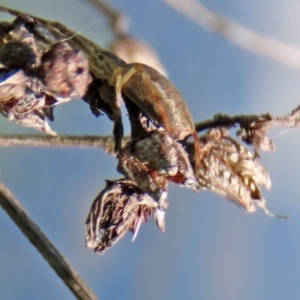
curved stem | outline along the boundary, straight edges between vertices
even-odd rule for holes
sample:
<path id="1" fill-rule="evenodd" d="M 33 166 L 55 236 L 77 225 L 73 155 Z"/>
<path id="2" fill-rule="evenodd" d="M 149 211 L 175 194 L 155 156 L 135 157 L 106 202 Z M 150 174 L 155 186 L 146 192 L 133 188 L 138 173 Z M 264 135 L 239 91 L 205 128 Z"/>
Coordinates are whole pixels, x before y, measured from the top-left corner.
<path id="1" fill-rule="evenodd" d="M 6 212 L 27 238 L 39 252 L 63 281 L 77 299 L 86 300 L 94 300 L 98 299 L 79 275 L 71 266 L 62 255 L 55 247 L 34 221 L 30 217 L 22 206 L 14 196 L 4 184 L 0 181 L 0 205 Z"/>

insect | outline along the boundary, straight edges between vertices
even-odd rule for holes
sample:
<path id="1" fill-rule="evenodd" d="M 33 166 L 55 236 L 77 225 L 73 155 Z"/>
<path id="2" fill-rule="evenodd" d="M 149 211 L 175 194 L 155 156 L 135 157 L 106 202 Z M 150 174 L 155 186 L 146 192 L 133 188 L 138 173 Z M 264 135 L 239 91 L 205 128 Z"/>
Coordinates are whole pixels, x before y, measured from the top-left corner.
<path id="1" fill-rule="evenodd" d="M 45 48 L 45 45 L 65 41 L 71 46 L 79 48 L 84 52 L 89 62 L 90 72 L 95 81 L 99 79 L 115 89 L 115 99 L 103 99 L 110 107 L 112 111 L 112 118 L 114 122 L 115 150 L 117 153 L 121 147 L 121 142 L 123 135 L 123 125 L 120 107 L 123 94 L 127 96 L 156 126 L 162 126 L 175 139 L 181 141 L 192 135 L 195 141 L 195 170 L 199 170 L 200 150 L 199 140 L 195 129 L 193 119 L 189 110 L 184 100 L 178 91 L 172 83 L 156 70 L 146 65 L 137 63 L 127 64 L 110 51 L 104 49 L 69 29 L 60 23 L 47 21 L 21 12 L 0 6 L 0 11 L 7 12 L 17 17 L 13 24 L 22 24 L 33 36 L 38 46 L 42 44 L 41 48 Z"/>

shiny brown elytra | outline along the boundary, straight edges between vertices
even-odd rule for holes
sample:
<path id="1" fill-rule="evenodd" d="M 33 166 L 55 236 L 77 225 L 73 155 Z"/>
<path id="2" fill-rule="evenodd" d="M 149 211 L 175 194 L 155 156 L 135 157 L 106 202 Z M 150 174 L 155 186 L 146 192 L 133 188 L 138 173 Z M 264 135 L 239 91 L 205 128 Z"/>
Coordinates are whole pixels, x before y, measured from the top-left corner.
<path id="1" fill-rule="evenodd" d="M 172 83 L 156 70 L 146 65 L 138 64 L 128 64 L 126 67 L 122 67 L 123 78 L 128 80 L 122 84 L 122 92 L 142 110 L 157 125 L 161 125 L 167 129 L 168 133 L 172 135 L 177 140 L 182 140 L 193 133 L 195 130 L 193 119 L 189 110 L 184 100 L 178 91 Z M 128 79 L 126 77 L 130 72 L 134 73 Z"/>

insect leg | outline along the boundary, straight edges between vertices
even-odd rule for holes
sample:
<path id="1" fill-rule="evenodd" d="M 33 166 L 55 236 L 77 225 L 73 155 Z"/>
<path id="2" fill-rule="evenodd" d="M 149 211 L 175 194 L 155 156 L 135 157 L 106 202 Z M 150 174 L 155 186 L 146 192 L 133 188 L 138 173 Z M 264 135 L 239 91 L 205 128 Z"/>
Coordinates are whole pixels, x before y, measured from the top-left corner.
<path id="1" fill-rule="evenodd" d="M 116 68 L 112 77 L 110 81 L 115 79 L 115 87 L 116 99 L 112 102 L 111 106 L 113 113 L 114 121 L 114 125 L 113 134 L 115 138 L 115 152 L 118 152 L 121 148 L 122 144 L 122 140 L 124 133 L 122 118 L 121 111 L 121 106 L 122 96 L 121 92 L 122 84 L 121 85 L 122 75 L 121 70 L 120 68 Z"/>

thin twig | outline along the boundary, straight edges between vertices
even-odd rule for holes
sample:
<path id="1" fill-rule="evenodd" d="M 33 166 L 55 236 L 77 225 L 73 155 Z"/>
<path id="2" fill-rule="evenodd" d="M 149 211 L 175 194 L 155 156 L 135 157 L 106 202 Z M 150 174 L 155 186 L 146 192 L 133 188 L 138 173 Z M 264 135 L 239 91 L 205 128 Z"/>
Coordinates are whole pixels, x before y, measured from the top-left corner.
<path id="1" fill-rule="evenodd" d="M 227 19 L 222 16 L 211 11 L 198 1 L 194 0 L 188 0 L 184 1 L 180 0 L 161 0 L 189 18 L 206 30 L 214 32 L 224 37 L 236 45 L 251 52 L 267 57 L 290 67 L 296 68 L 300 68 L 300 49 L 297 47 L 280 41 L 274 38 L 264 36 L 246 27 Z"/>
<path id="2" fill-rule="evenodd" d="M 113 155 L 114 153 L 114 136 L 89 136 L 65 135 L 57 136 L 35 135 L 2 134 L 0 135 L 0 147 L 68 147 L 89 148 L 91 147 L 104 149 L 108 154 Z M 264 122 L 264 126 L 267 126 L 268 130 L 275 127 L 300 127 L 300 105 L 286 115 L 277 117 L 273 117 L 268 114 L 256 115 L 240 115 L 230 116 L 223 114 L 217 114 L 211 119 L 196 123 L 195 126 L 196 131 L 199 132 L 209 129 L 223 127 L 231 128 L 237 125 L 245 129 L 254 129 L 253 124 Z M 122 143 L 123 145 L 131 139 L 128 136 L 123 138 Z"/>
<path id="3" fill-rule="evenodd" d="M 86 300 L 93 300 L 98 299 L 79 275 L 74 270 L 46 236 L 39 228 L 38 226 L 28 215 L 25 210 L 11 192 L 7 188 L 4 184 L 0 182 L 0 204 L 2 207 L 24 234 L 40 253 L 58 275 L 69 288 L 77 299 Z"/>
<path id="4" fill-rule="evenodd" d="M 199 132 L 209 129 L 219 127 L 225 127 L 229 128 L 234 126 L 237 124 L 241 124 L 239 125 L 246 124 L 250 124 L 253 122 L 257 121 L 260 117 L 256 115 L 242 115 L 230 116 L 223 114 L 216 114 L 212 119 L 206 120 L 205 121 L 196 123 L 195 126 L 196 131 Z"/>
<path id="5" fill-rule="evenodd" d="M 0 134 L 0 147 L 24 147 L 22 146 L 31 147 L 75 147 L 84 148 L 91 147 L 102 148 L 110 154 L 114 153 L 114 138 L 111 136 L 79 136 L 65 135 L 57 136 L 35 135 L 26 135 L 10 134 L 6 135 L 4 134 Z"/>
<path id="6" fill-rule="evenodd" d="M 291 128 L 300 126 L 300 106 L 298 106 L 289 113 L 283 116 L 273 117 L 269 114 L 255 115 L 239 115 L 231 116 L 224 114 L 217 114 L 211 119 L 196 123 L 195 126 L 196 131 L 199 132 L 209 129 L 220 127 L 225 127 L 230 128 L 238 125 L 242 128 L 250 128 L 252 124 L 258 122 L 262 122 L 268 123 L 268 129 L 279 127 L 291 127 Z"/>

